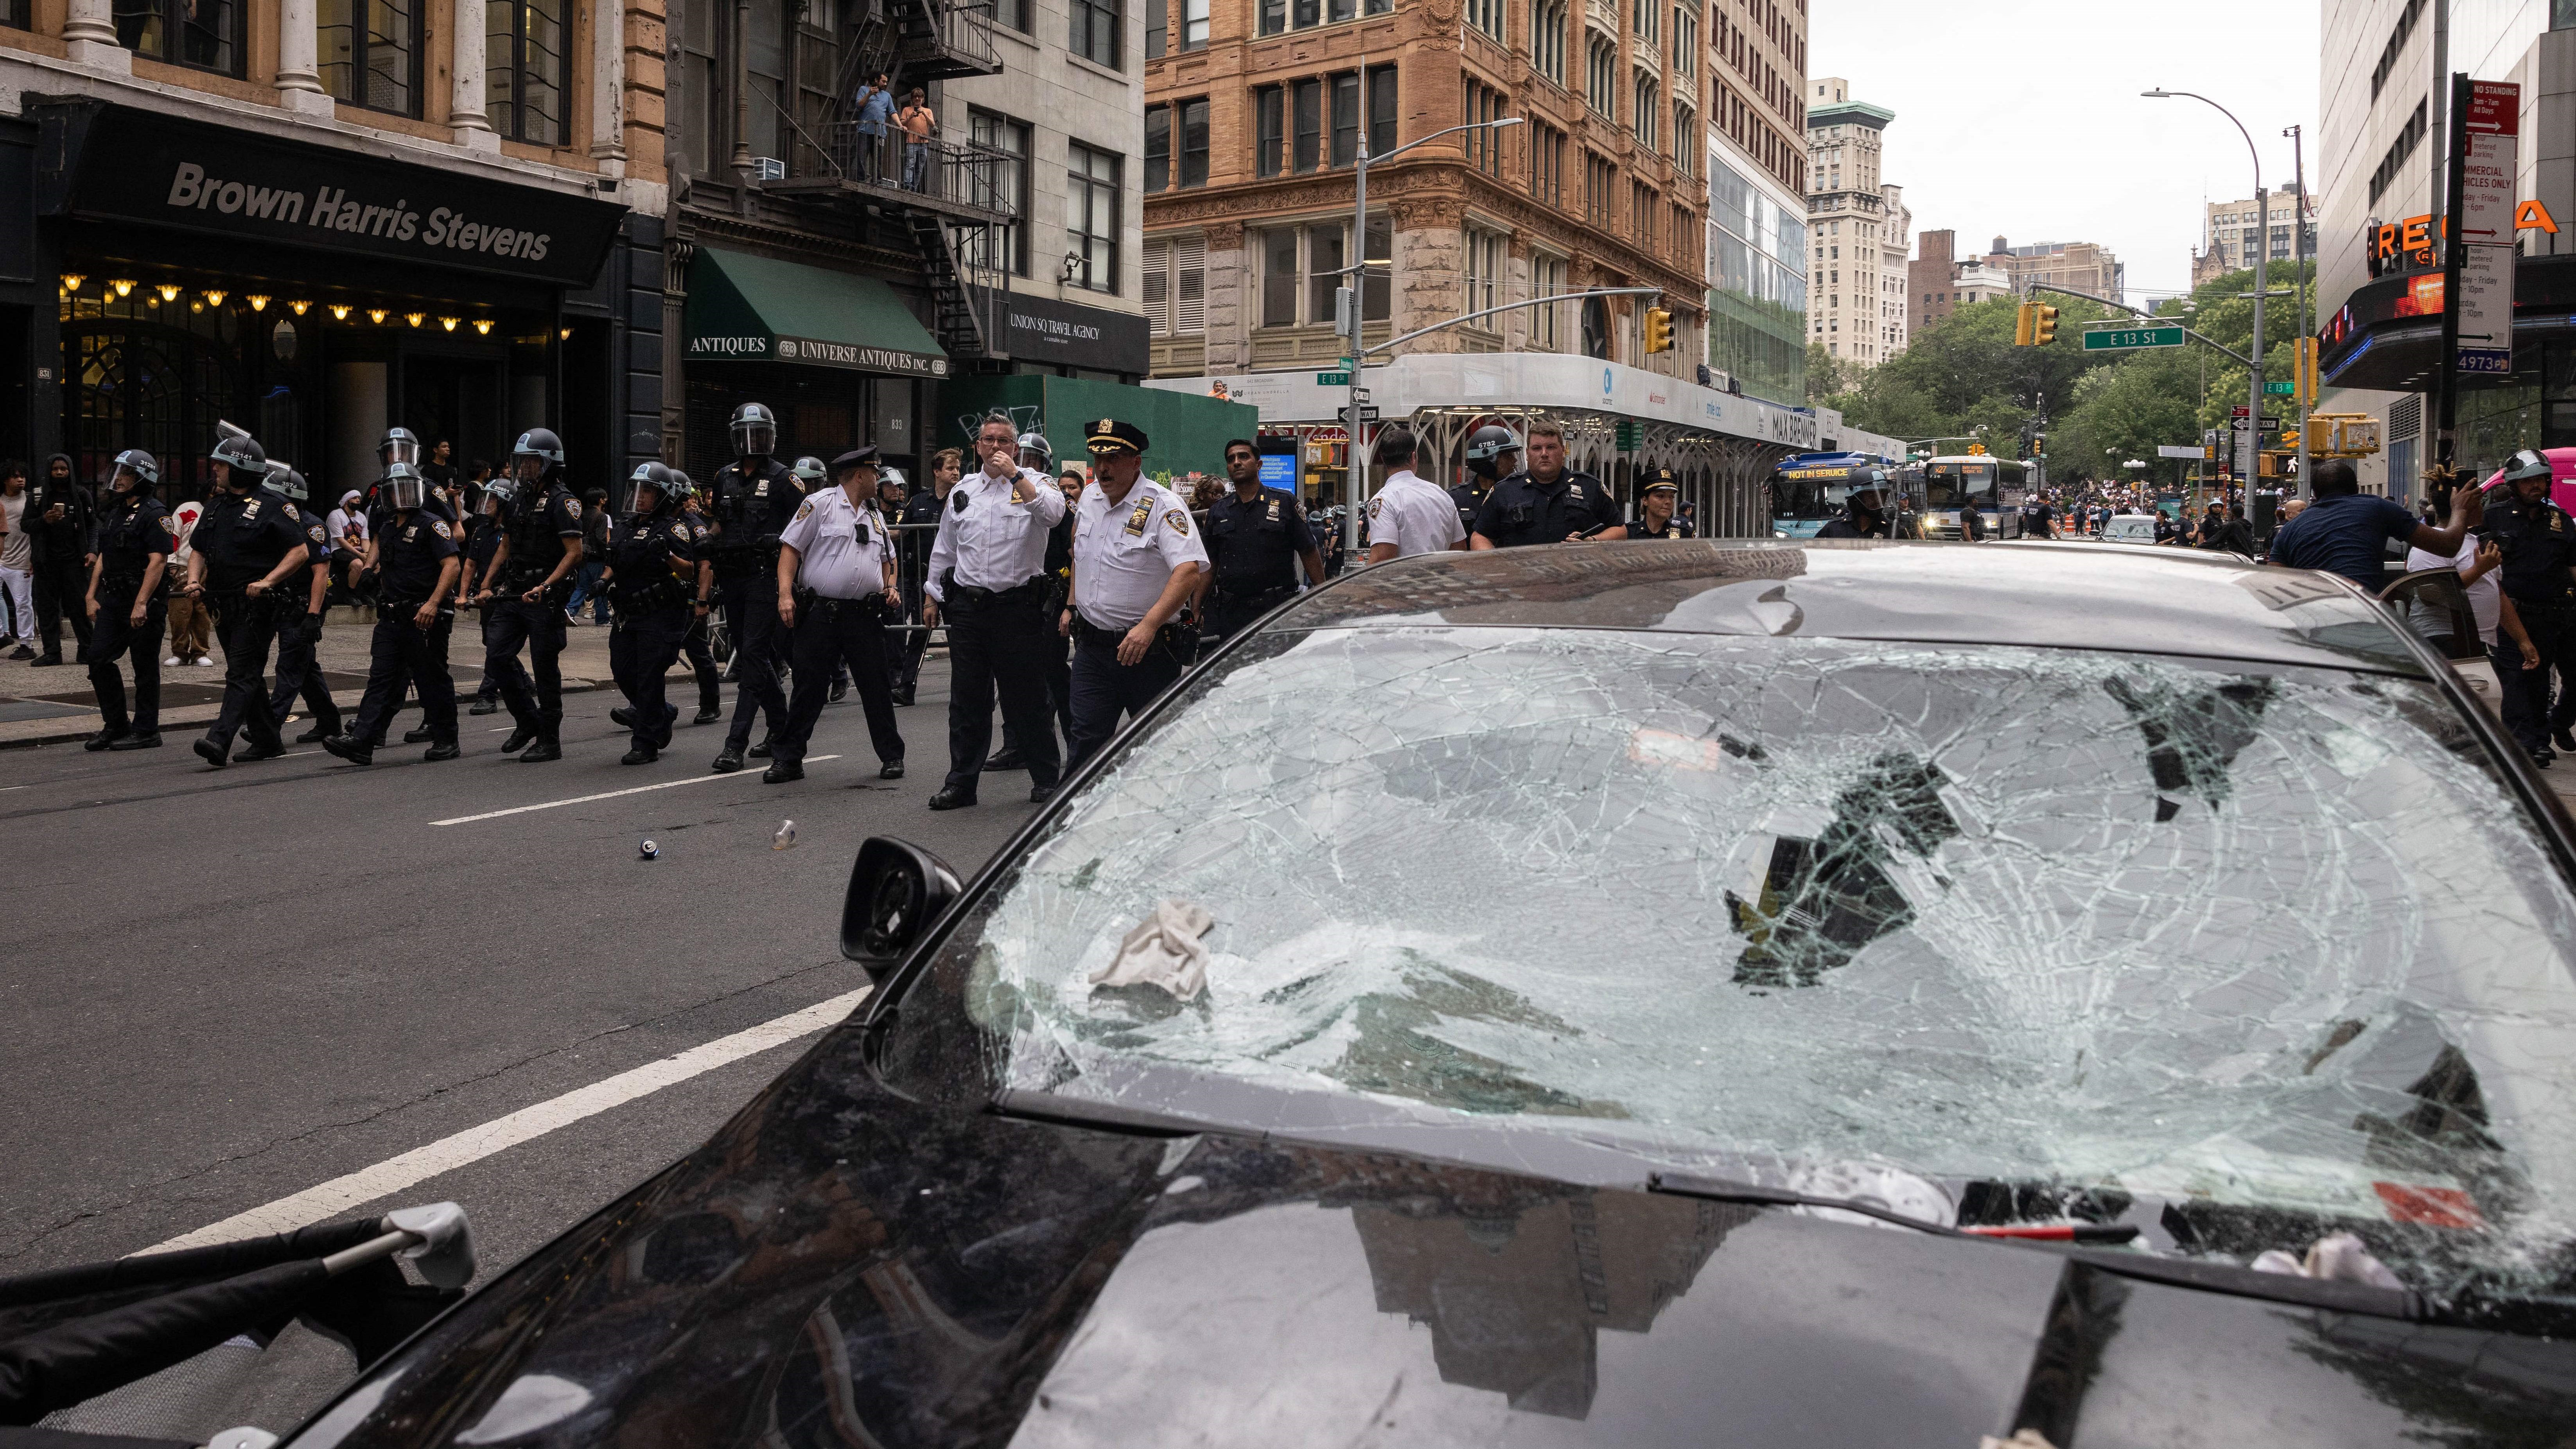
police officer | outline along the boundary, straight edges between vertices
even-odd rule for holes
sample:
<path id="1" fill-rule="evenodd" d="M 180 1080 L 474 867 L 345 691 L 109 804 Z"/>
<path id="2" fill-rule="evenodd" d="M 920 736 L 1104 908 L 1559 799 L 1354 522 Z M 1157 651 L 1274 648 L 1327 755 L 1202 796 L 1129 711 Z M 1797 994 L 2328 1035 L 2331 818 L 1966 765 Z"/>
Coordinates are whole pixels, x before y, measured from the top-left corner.
<path id="1" fill-rule="evenodd" d="M 915 701 L 918 676 L 931 628 L 925 616 L 929 557 L 948 495 L 963 474 L 962 450 L 944 448 L 933 456 L 925 485 L 910 493 L 894 521 L 899 524 L 896 554 L 906 617 L 914 622 L 901 645 L 894 696 L 897 706 L 911 706 Z"/>
<path id="2" fill-rule="evenodd" d="M 486 620 L 487 667 L 494 676 L 517 727 L 503 744 L 504 753 L 518 753 L 523 763 L 560 760 L 561 690 L 559 658 L 566 641 L 567 618 L 562 604 L 583 555 L 581 507 L 561 482 L 564 459 L 561 441 L 552 431 L 539 427 L 523 433 L 514 447 L 499 525 L 501 536 L 491 567 L 480 581 L 476 602 L 494 605 Z M 530 674 L 520 674 L 514 667 L 523 642 L 530 654 Z"/>
<path id="3" fill-rule="evenodd" d="M 1294 494 L 1263 487 L 1258 451 L 1250 440 L 1238 438 L 1225 443 L 1224 460 L 1232 491 L 1218 498 L 1208 510 L 1203 547 L 1211 566 L 1202 594 L 1207 595 L 1205 643 L 1213 647 L 1298 591 L 1297 565 L 1302 563 L 1310 587 L 1324 578 L 1319 546 Z"/>
<path id="4" fill-rule="evenodd" d="M 159 648 L 167 616 L 161 585 L 176 533 L 165 508 L 153 494 L 158 475 L 155 458 L 141 450 L 129 449 L 116 456 L 108 500 L 99 517 L 83 606 L 88 674 L 101 710 L 102 730 L 85 742 L 84 749 L 123 751 L 159 747 Z M 120 658 L 130 658 L 135 678 L 133 715 L 127 715 Z"/>
<path id="5" fill-rule="evenodd" d="M 473 487 L 473 504 L 464 522 L 460 580 L 455 596 L 461 604 L 484 595 L 483 583 L 490 579 L 503 534 L 502 520 L 505 503 L 514 488 L 505 478 L 492 478 Z M 471 715 L 485 716 L 502 710 L 500 679 L 506 674 L 516 679 L 523 693 L 532 693 L 533 687 L 515 655 L 495 664 L 490 653 L 493 622 L 497 616 L 497 605 L 480 609 L 476 630 L 486 649 Z"/>
<path id="6" fill-rule="evenodd" d="M 1567 468 L 1562 432 L 1552 425 L 1534 425 L 1528 431 L 1525 468 L 1496 485 L 1481 504 L 1470 536 L 1471 550 L 1561 542 L 1581 538 L 1617 539 L 1625 536 L 1617 502 L 1599 478 Z"/>
<path id="7" fill-rule="evenodd" d="M 678 709 L 666 701 L 666 673 L 679 656 L 695 605 L 699 575 L 694 528 L 681 509 L 684 497 L 678 475 L 659 462 L 644 462 L 628 478 L 610 534 L 608 568 L 603 583 L 616 614 L 609 646 L 613 678 L 628 702 L 631 749 L 620 759 L 623 765 L 651 764 L 669 744 Z"/>
<path id="8" fill-rule="evenodd" d="M 2501 716 L 2506 729 L 2538 765 L 2546 766 L 2556 758 L 2547 734 L 2550 671 L 2576 669 L 2576 560 L 2576 520 L 2549 499 L 2552 468 L 2547 456 L 2526 448 L 2503 467 L 2503 486 L 2487 507 L 2485 522 L 2502 553 L 2501 589 L 2540 658 L 2537 668 L 2524 668 L 2520 646 L 2500 637 L 2491 644 L 2491 660 L 2501 687 Z"/>
<path id="9" fill-rule="evenodd" d="M 715 723 L 723 718 L 720 668 L 711 656 L 710 621 L 714 599 L 711 564 L 707 556 L 715 534 L 705 515 L 704 502 L 689 474 L 677 469 L 671 470 L 682 499 L 681 520 L 688 528 L 698 562 L 698 577 L 692 588 L 689 627 L 682 646 L 683 657 L 689 662 L 698 690 L 698 706 L 692 725 Z"/>
<path id="10" fill-rule="evenodd" d="M 74 478 L 70 456 L 57 453 L 29 489 L 22 524 L 30 534 L 34 602 L 42 651 L 30 667 L 53 667 L 66 663 L 61 652 L 61 626 L 66 612 L 75 638 L 75 659 L 86 659 L 93 626 L 82 605 L 91 568 L 90 543 L 95 510 L 87 490 Z"/>
<path id="11" fill-rule="evenodd" d="M 791 469 L 800 497 L 810 497 L 828 483 L 827 471 L 820 458 L 808 455 L 799 457 Z M 776 637 L 777 645 L 776 662 L 781 673 L 782 687 L 792 689 L 792 642 L 789 636 L 789 627 L 783 623 Z M 832 661 L 832 671 L 828 700 L 836 704 L 846 696 L 851 681 L 846 662 L 836 657 Z"/>
<path id="12" fill-rule="evenodd" d="M 777 673 L 780 633 L 772 582 L 776 539 L 803 499 L 791 469 L 773 457 L 778 435 L 774 415 L 761 403 L 745 403 L 734 411 L 729 428 L 736 459 L 717 472 L 708 514 L 716 532 L 710 561 L 731 636 L 733 668 L 738 684 L 735 708 L 724 746 L 711 765 L 720 774 L 742 769 L 756 712 L 766 720 L 764 739 L 749 754 L 766 757 L 786 714 L 786 701 Z"/>
<path id="13" fill-rule="evenodd" d="M 186 591 L 211 605 L 226 658 L 225 694 L 217 718 L 192 748 L 213 767 L 226 766 L 235 734 L 248 733 L 245 761 L 272 758 L 285 752 L 265 677 L 270 651 L 287 607 L 301 608 L 303 600 L 288 598 L 278 587 L 311 565 L 303 518 L 293 503 L 265 489 L 266 459 L 256 440 L 238 433 L 223 437 L 208 456 L 215 490 L 192 535 Z"/>
<path id="14" fill-rule="evenodd" d="M 1688 539 L 1696 536 L 1696 529 L 1689 521 L 1676 516 L 1675 507 L 1678 500 L 1678 485 L 1673 469 L 1659 466 L 1646 474 L 1639 504 L 1640 518 L 1628 526 L 1627 537 L 1634 539 Z"/>
<path id="15" fill-rule="evenodd" d="M 283 723 L 301 695 L 314 724 L 297 738 L 297 743 L 312 743 L 341 732 L 341 714 L 316 659 L 330 581 L 331 542 L 322 516 L 305 507 L 299 507 L 311 563 L 300 580 L 291 576 L 286 589 L 285 617 L 277 633 L 277 656 L 270 705 L 272 714 Z M 309 499 L 305 479 L 287 464 L 270 459 L 266 488 L 281 500 L 304 506 Z M 301 609 L 292 606 L 296 597 L 303 599 Z"/>
<path id="16" fill-rule="evenodd" d="M 1889 513 L 1889 487 L 1884 471 L 1872 469 L 1866 477 L 1855 480 L 1847 497 L 1844 515 L 1824 523 L 1814 536 L 1820 539 L 1883 539 L 1891 537 L 1892 529 Z M 1963 519 L 1974 510 L 1963 510 Z"/>
<path id="17" fill-rule="evenodd" d="M 1469 479 L 1447 490 L 1458 509 L 1462 534 L 1471 534 L 1486 497 L 1501 479 L 1520 471 L 1522 451 L 1520 440 L 1505 426 L 1488 423 L 1474 430 L 1469 436 L 1464 452 Z"/>
<path id="18" fill-rule="evenodd" d="M 1051 479 L 1017 464 L 1017 432 L 1007 414 L 993 411 L 977 425 L 976 448 L 980 466 L 949 490 L 929 556 L 922 620 L 935 628 L 946 618 L 952 673 L 949 717 L 950 771 L 928 805 L 936 811 L 972 805 L 988 750 L 996 695 L 1028 758 L 1034 802 L 1050 799 L 1059 780 L 1059 751 L 1048 717 L 1043 653 L 1048 622 L 1042 614 L 1047 533 L 1067 514 L 1065 499 Z"/>
<path id="19" fill-rule="evenodd" d="M 371 534 L 364 571 L 372 571 L 377 621 L 372 632 L 368 681 L 350 729 L 322 739 L 323 748 L 341 759 L 366 766 L 408 684 L 419 694 L 429 747 L 424 761 L 454 760 L 460 754 L 455 690 L 448 663 L 448 646 L 454 618 L 453 599 L 463 576 L 455 526 L 428 507 L 432 485 L 415 465 L 399 461 L 385 464 L 384 493 L 392 510 L 382 531 Z"/>
<path id="20" fill-rule="evenodd" d="M 1209 557 L 1191 522 L 1188 501 L 1160 485 L 1140 480 L 1145 434 L 1132 424 L 1103 418 L 1086 432 L 1094 472 L 1075 512 L 1072 597 L 1060 625 L 1074 641 L 1071 686 L 1074 719 L 1070 769 L 1107 743 L 1123 716 L 1141 712 L 1181 674 L 1195 656 L 1195 626 L 1179 616 L 1202 586 Z"/>
<path id="21" fill-rule="evenodd" d="M 885 620 L 900 607 L 894 561 L 884 519 L 876 503 L 879 450 L 871 445 L 833 459 L 828 486 L 810 491 L 783 533 L 776 575 L 779 615 L 792 632 L 793 688 L 786 726 L 774 740 L 772 761 L 762 778 L 772 784 L 802 779 L 806 746 L 825 703 L 823 682 L 837 662 L 855 676 L 882 779 L 903 777 L 905 748 L 897 727 L 883 630 Z"/>

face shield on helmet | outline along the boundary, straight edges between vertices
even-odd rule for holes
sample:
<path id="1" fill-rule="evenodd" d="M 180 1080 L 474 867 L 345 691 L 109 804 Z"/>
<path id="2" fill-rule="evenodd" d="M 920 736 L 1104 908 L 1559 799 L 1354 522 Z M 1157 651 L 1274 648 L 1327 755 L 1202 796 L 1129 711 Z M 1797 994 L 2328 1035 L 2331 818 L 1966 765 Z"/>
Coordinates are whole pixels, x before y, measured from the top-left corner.
<path id="1" fill-rule="evenodd" d="M 379 465 L 388 469 L 397 463 L 416 468 L 420 466 L 422 459 L 422 450 L 419 438 L 408 429 L 396 427 L 387 431 L 379 445 Z"/>
<path id="2" fill-rule="evenodd" d="M 489 517 L 499 517 L 504 513 L 517 495 L 518 487 L 516 481 L 505 476 L 499 476 L 490 480 L 484 485 L 480 508 L 482 513 Z"/>
<path id="3" fill-rule="evenodd" d="M 536 428 L 524 432 L 514 446 L 510 466 L 510 474 L 523 484 L 536 484 L 565 463 L 561 441 L 550 429 Z"/>
<path id="4" fill-rule="evenodd" d="M 387 466 L 384 478 L 384 485 L 391 504 L 397 510 L 414 510 L 425 505 L 428 487 L 426 478 L 410 463 L 396 462 Z"/>
<path id="5" fill-rule="evenodd" d="M 617 501 L 617 512 L 629 516 L 659 514 L 674 501 L 673 474 L 667 466 L 655 461 L 639 463 L 621 484 Z"/>
<path id="6" fill-rule="evenodd" d="M 808 492 L 821 485 L 827 480 L 827 469 L 819 458 L 808 455 L 797 458 L 792 467 L 792 473 Z"/>
<path id="7" fill-rule="evenodd" d="M 1465 450 L 1465 460 L 1470 472 L 1482 479 L 1495 482 L 1517 470 L 1521 445 L 1520 440 L 1508 428 L 1495 424 L 1489 424 L 1475 430 L 1469 437 Z"/>
<path id="8" fill-rule="evenodd" d="M 116 456 L 109 486 L 114 492 L 123 493 L 149 489 L 158 484 L 158 464 L 150 453 L 139 449 L 127 449 Z"/>
<path id="9" fill-rule="evenodd" d="M 1874 472 L 1853 485 L 1849 497 L 1850 504 L 1857 511 L 1880 515 L 1885 512 L 1888 495 L 1888 485 L 1884 474 Z"/>
<path id="10" fill-rule="evenodd" d="M 1017 441 L 1020 465 L 1040 471 L 1049 471 L 1052 467 L 1052 456 L 1051 447 L 1043 434 L 1033 431 L 1020 435 Z"/>
<path id="11" fill-rule="evenodd" d="M 742 457 L 767 457 L 774 451 L 777 435 L 776 419 L 766 406 L 758 403 L 746 403 L 737 408 L 730 419 L 730 434 L 736 454 Z"/>
<path id="12" fill-rule="evenodd" d="M 2515 486 L 2536 479 L 2545 481 L 2552 478 L 2554 469 L 2550 461 L 2544 454 L 2532 449 L 2523 449 L 2514 454 L 2503 468 L 2503 480 L 2509 486 Z"/>

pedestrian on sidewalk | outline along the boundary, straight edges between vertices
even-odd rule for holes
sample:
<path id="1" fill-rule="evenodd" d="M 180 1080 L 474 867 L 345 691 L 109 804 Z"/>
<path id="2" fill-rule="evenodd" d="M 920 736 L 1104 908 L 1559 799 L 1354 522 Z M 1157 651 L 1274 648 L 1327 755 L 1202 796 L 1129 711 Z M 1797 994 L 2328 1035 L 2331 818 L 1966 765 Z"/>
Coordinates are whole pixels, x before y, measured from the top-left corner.
<path id="1" fill-rule="evenodd" d="M 194 556 L 193 534 L 203 512 L 203 504 L 193 500 L 183 503 L 169 513 L 174 545 L 164 573 L 170 655 L 161 661 L 164 667 L 213 667 L 209 652 L 212 619 L 202 602 L 179 587 Z"/>
<path id="2" fill-rule="evenodd" d="M 10 632 L 0 645 L 14 637 L 16 647 L 5 656 L 16 661 L 37 658 L 33 582 L 33 549 L 27 526 L 26 510 L 29 499 L 23 468 L 13 473 L 0 473 L 0 599 L 5 599 Z"/>
<path id="3" fill-rule="evenodd" d="M 36 667 L 61 666 L 61 627 L 67 614 L 76 642 L 74 660 L 84 660 L 92 629 L 83 603 L 88 578 L 94 509 L 87 489 L 74 478 L 69 455 L 56 454 L 44 478 L 31 482 L 27 518 L 31 534 L 34 595 L 40 646 Z M 24 472 L 22 465 L 12 463 L 0 467 Z"/>
<path id="4" fill-rule="evenodd" d="M 176 530 L 152 490 L 157 480 L 157 461 L 140 450 L 118 454 L 108 508 L 101 519 L 82 611 L 96 629 L 86 650 L 88 673 L 101 710 L 102 729 L 83 746 L 90 751 L 158 748 L 159 664 L 157 658 L 165 615 L 162 586 Z M 120 661 L 130 660 L 135 682 L 132 715 L 128 715 Z"/>

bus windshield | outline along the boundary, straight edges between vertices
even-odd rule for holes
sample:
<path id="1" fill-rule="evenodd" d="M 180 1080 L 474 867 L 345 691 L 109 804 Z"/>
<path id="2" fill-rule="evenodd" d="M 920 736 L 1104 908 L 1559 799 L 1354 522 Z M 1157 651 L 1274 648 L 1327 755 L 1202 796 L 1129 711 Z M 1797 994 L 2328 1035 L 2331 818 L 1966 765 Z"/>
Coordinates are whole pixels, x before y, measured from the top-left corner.
<path id="1" fill-rule="evenodd" d="M 1953 509 L 1972 505 L 1983 511 L 1997 508 L 1994 464 L 1982 462 L 1936 462 L 1927 467 L 1927 505 L 1935 509 Z"/>
<path id="2" fill-rule="evenodd" d="M 1817 527 L 1841 514 L 1854 483 L 1875 477 L 1894 482 L 1885 460 L 1858 453 L 1801 454 L 1780 462 L 1771 485 L 1771 514 L 1777 536 L 1809 537 Z"/>

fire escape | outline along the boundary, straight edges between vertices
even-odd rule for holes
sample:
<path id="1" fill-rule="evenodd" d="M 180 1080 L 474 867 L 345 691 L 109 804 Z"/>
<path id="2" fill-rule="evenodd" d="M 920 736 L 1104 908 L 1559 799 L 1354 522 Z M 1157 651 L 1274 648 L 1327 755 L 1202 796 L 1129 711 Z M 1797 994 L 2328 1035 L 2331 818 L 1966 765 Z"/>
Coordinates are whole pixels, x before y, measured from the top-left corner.
<path id="1" fill-rule="evenodd" d="M 1017 158 L 988 146 L 941 137 L 919 147 L 907 145 L 899 127 L 888 121 L 883 137 L 861 136 L 854 102 L 861 82 L 889 74 L 896 97 L 935 80 L 997 74 L 1003 69 L 992 31 L 992 0 L 862 0 L 844 35 L 829 107 L 817 126 L 798 125 L 786 175 L 759 182 L 767 193 L 814 202 L 848 213 L 856 225 L 872 214 L 899 218 L 920 257 L 933 299 L 935 333 L 944 349 L 958 359 L 1004 360 L 997 299 L 1008 287 L 1011 228 L 1020 221 L 1008 169 Z"/>

